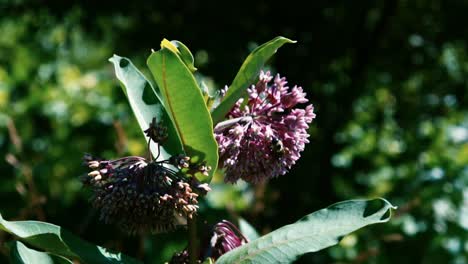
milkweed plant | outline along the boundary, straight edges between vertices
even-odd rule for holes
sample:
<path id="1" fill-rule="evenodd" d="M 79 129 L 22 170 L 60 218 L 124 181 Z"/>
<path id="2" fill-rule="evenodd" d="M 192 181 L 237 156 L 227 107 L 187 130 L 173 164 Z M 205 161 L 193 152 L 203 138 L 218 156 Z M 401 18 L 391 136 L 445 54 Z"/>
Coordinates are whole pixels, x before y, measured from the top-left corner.
<path id="1" fill-rule="evenodd" d="M 343 201 L 307 215 L 300 219 L 262 236 L 253 236 L 245 233 L 234 223 L 221 219 L 208 231 L 197 230 L 204 216 L 199 211 L 199 202 L 211 193 L 210 182 L 214 175 L 224 178 L 224 184 L 235 184 L 240 180 L 252 185 L 264 184 L 287 173 L 299 159 L 309 140 L 308 130 L 316 116 L 311 100 L 300 86 L 290 84 L 284 76 L 263 69 L 266 62 L 282 45 L 295 42 L 283 37 L 278 37 L 254 49 L 244 62 L 231 84 L 213 93 L 201 88 L 194 74 L 196 70 L 192 53 L 182 42 L 163 39 L 158 51 L 153 50 L 147 61 L 155 86 L 126 58 L 115 55 L 109 59 L 141 129 L 147 148 L 147 156 L 99 157 L 87 152 L 82 159 L 85 173 L 80 178 L 83 187 L 91 191 L 90 203 L 99 213 L 100 221 L 120 229 L 129 235 L 167 233 L 179 229 L 187 230 L 187 246 L 182 250 L 174 253 L 168 263 L 290 263 L 305 253 L 314 252 L 337 244 L 342 237 L 364 226 L 389 221 L 393 206 L 383 198 Z M 136 259 L 86 242 L 57 225 L 36 221 L 7 221 L 0 217 L 0 227 L 18 238 L 10 247 L 11 257 L 18 263 L 141 263 Z"/>

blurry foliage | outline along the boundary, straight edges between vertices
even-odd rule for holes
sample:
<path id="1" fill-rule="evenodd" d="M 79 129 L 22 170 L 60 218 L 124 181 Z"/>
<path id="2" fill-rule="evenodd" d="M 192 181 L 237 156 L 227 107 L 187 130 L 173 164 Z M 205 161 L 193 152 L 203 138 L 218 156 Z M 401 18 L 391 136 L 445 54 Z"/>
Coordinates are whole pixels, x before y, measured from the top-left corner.
<path id="1" fill-rule="evenodd" d="M 192 47 L 199 70 L 205 74 L 208 86 L 220 88 L 233 78 L 248 50 L 276 35 L 282 35 L 298 40 L 298 44 L 280 51 L 271 63 L 271 67 L 287 77 L 291 85 L 302 84 L 317 109 L 317 118 L 312 125 L 310 142 L 300 161 L 290 174 L 257 187 L 240 184 L 227 190 L 216 186 L 202 207 L 215 209 L 202 216 L 209 224 L 226 217 L 243 216 L 263 233 L 293 221 L 305 214 L 339 200 L 361 197 L 383 196 L 399 207 L 396 217 L 388 224 L 363 230 L 344 238 L 339 245 L 321 253 L 306 255 L 298 263 L 467 263 L 468 241 L 468 117 L 467 77 L 468 71 L 468 29 L 462 25 L 468 5 L 467 1 L 365 1 L 358 4 L 346 1 L 314 3 L 312 10 L 293 3 L 280 8 L 265 1 L 251 3 L 233 2 L 224 8 L 230 12 L 211 12 L 209 7 L 217 5 L 216 1 L 156 4 L 150 1 L 116 2 L 111 6 L 99 6 L 90 2 L 66 5 L 59 1 L 40 1 L 12 0 L 0 3 L 0 143 L 2 182 L 0 186 L 1 212 L 7 219 L 37 219 L 59 224 L 91 241 L 143 259 L 149 263 L 160 263 L 184 247 L 185 233 L 181 231 L 167 235 L 129 238 L 98 221 L 77 178 L 84 172 L 79 160 L 85 151 L 111 158 L 125 153 L 142 154 L 145 148 L 141 133 L 107 60 L 114 53 L 125 55 L 141 66 L 151 48 L 155 48 L 163 37 L 179 39 Z M 2 242 L 9 239 L 2 233 Z"/>

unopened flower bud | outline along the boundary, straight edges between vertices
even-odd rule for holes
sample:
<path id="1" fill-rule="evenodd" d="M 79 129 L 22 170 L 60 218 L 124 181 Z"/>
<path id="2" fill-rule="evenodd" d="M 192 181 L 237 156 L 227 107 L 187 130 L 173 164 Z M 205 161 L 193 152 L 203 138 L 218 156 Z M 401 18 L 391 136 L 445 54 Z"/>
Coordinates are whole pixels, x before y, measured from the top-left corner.
<path id="1" fill-rule="evenodd" d="M 211 171 L 211 166 L 207 166 L 206 163 L 203 163 L 198 166 L 198 171 L 204 175 L 207 176 L 209 175 L 209 171 Z"/>
<path id="2" fill-rule="evenodd" d="M 197 257 L 200 263 L 206 258 L 210 258 L 214 261 L 216 260 L 224 254 L 232 250 L 249 242 L 244 236 L 238 229 L 235 225 L 228 221 L 224 220 L 216 224 L 213 228 L 210 235 L 210 239 L 205 241 L 202 245 L 201 252 L 200 250 L 201 255 Z M 172 264 L 177 264 L 188 263 L 188 254 L 187 248 L 181 252 L 174 255 L 169 263 Z"/>
<path id="3" fill-rule="evenodd" d="M 188 168 L 189 166 L 190 157 L 186 156 L 182 154 L 180 154 L 176 156 L 172 156 L 169 160 L 169 163 L 174 166 L 180 169 L 184 168 Z"/>
<path id="4" fill-rule="evenodd" d="M 99 163 L 100 165 L 99 161 L 94 160 L 89 162 L 88 163 L 88 167 L 92 169 L 96 169 L 99 168 Z"/>
<path id="5" fill-rule="evenodd" d="M 222 220 L 222 221 L 216 224 L 213 229 L 213 233 L 212 237 L 210 241 L 210 245 L 212 249 L 212 253 L 211 257 L 216 260 L 218 258 L 222 255 L 244 244 L 248 243 L 248 240 L 242 234 L 235 225 L 230 222 L 226 220 Z"/>
<path id="6" fill-rule="evenodd" d="M 103 160 L 99 161 L 100 170 L 93 169 L 87 176 L 81 178 L 85 186 L 91 187 L 94 192 L 91 200 L 94 207 L 100 210 L 100 218 L 107 223 L 114 223 L 127 232 L 131 234 L 152 232 L 156 233 L 170 231 L 183 224 L 177 215 L 187 218 L 192 218 L 198 211 L 198 194 L 194 192 L 198 183 L 171 169 L 164 167 L 164 163 L 155 161 L 148 161 L 141 157 L 132 156 L 113 160 Z M 85 157 L 88 167 L 96 165 L 91 155 Z M 105 163 L 105 167 L 100 166 Z M 181 160 L 186 161 L 183 157 Z"/>
<path id="7" fill-rule="evenodd" d="M 92 170 L 89 174 L 88 172 L 88 176 L 92 177 L 96 177 L 96 176 L 100 175 L 99 171 L 95 171 L 97 170 L 93 171 Z"/>

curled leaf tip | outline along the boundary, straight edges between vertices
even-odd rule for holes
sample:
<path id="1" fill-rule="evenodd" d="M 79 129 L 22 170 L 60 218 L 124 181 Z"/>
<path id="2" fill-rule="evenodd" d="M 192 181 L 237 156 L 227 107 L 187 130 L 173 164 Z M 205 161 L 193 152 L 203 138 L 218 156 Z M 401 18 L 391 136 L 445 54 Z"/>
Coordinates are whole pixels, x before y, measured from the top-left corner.
<path id="1" fill-rule="evenodd" d="M 109 62 L 113 62 L 119 58 L 119 56 L 115 54 L 113 54 L 113 56 L 108 59 Z"/>
<path id="2" fill-rule="evenodd" d="M 292 40 L 288 38 L 281 36 L 279 36 L 274 39 L 282 39 L 289 43 L 297 43 L 297 41 L 296 40 Z"/>
<path id="3" fill-rule="evenodd" d="M 396 206 L 390 203 L 387 199 L 383 198 L 378 198 L 384 201 L 388 206 L 390 208 L 394 210 L 395 210 L 399 207 L 397 206 Z"/>

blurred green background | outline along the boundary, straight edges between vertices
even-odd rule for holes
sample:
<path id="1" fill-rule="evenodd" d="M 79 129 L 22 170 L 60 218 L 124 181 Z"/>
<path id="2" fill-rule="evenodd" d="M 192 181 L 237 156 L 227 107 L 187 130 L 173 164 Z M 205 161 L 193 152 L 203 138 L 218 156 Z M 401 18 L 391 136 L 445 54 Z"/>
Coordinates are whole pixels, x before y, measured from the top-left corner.
<path id="1" fill-rule="evenodd" d="M 87 152 L 110 158 L 130 154 L 143 155 L 145 142 L 107 59 L 114 53 L 131 58 L 140 69 L 145 69 L 145 59 L 152 48 L 157 49 L 162 38 L 177 39 L 185 43 L 195 55 L 195 63 L 207 85 L 218 89 L 229 84 L 250 50 L 280 34 L 299 42 L 281 48 L 270 64 L 270 69 L 287 77 L 290 84 L 303 85 L 316 109 L 317 116 L 310 129 L 311 137 L 302 158 L 290 173 L 262 186 L 216 184 L 202 207 L 201 219 L 206 226 L 224 218 L 234 220 L 241 215 L 263 234 L 291 222 L 309 213 L 341 200 L 381 196 L 399 207 L 391 222 L 366 228 L 344 238 L 338 246 L 302 257 L 297 263 L 468 263 L 468 32 L 467 21 L 468 1 L 439 0 L 320 1 L 301 2 L 291 1 L 275 4 L 265 1 L 142 1 L 84 1 L 0 0 L 0 152 L 1 158 L 0 211 L 7 220 L 36 219 L 61 225 L 91 242 L 122 251 L 150 263 L 161 263 L 184 246 L 184 231 L 159 236 L 127 237 L 112 226 L 102 225 L 87 201 L 90 194 L 82 189 L 78 177 L 86 171 L 81 165 L 81 156 Z M 2 231 L 0 238 L 2 244 L 12 239 Z M 6 260 L 6 249 L 1 247 L 0 263 Z"/>

